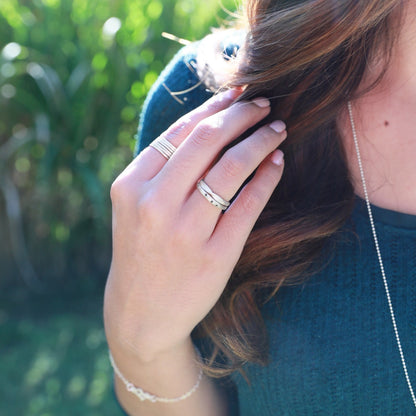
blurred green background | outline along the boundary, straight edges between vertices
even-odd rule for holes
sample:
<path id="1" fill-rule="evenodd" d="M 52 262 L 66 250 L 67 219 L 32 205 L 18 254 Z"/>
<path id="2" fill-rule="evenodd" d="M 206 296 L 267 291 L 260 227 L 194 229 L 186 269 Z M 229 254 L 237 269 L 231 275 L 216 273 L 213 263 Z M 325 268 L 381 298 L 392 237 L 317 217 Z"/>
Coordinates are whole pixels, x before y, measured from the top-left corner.
<path id="1" fill-rule="evenodd" d="M 148 89 L 180 45 L 162 37 L 164 31 L 189 40 L 196 40 L 208 33 L 210 27 L 221 25 L 228 16 L 224 9 L 235 10 L 234 0 L 120 0 L 0 0 L 0 370 L 0 416 L 115 415 L 120 413 L 111 394 L 111 375 L 101 317 L 102 295 L 111 254 L 111 216 L 109 189 L 113 180 L 131 159 L 139 113 Z"/>

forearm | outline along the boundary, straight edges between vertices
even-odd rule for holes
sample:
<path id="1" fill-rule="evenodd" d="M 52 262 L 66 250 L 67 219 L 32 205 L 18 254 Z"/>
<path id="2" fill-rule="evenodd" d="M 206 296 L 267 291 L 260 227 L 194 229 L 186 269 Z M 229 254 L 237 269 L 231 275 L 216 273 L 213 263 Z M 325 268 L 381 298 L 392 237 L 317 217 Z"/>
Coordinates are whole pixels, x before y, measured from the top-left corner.
<path id="1" fill-rule="evenodd" d="M 192 389 L 200 376 L 200 368 L 197 363 L 198 359 L 190 339 L 188 343 L 177 350 L 159 356 L 153 360 L 148 362 L 141 360 L 131 352 L 115 347 L 112 352 L 115 362 L 122 373 L 131 383 L 147 392 L 163 398 L 177 398 Z M 189 415 L 210 416 L 227 416 L 227 404 L 225 395 L 210 378 L 203 376 L 197 389 L 192 395 L 185 399 L 174 403 L 153 403 L 147 400 L 143 401 L 127 390 L 125 385 L 119 377 L 115 374 L 115 386 L 116 394 L 121 405 L 130 416 L 166 416 L 185 416 Z"/>
<path id="2" fill-rule="evenodd" d="M 149 146 L 120 174 L 111 187 L 113 210 L 113 253 L 104 304 L 106 334 L 116 364 L 129 382 L 149 393 L 163 398 L 177 398 L 192 389 L 199 377 L 199 369 L 190 337 L 191 332 L 217 304 L 237 263 L 252 228 L 278 183 L 283 171 L 283 153 L 277 148 L 286 137 L 285 124 L 278 120 L 261 127 L 243 141 L 230 148 L 221 156 L 223 149 L 270 114 L 271 108 L 269 99 L 258 97 L 251 101 L 233 103 L 242 91 L 231 90 L 216 96 L 171 126 L 163 135 L 163 139 L 179 150 L 168 160 L 158 146 Z M 168 416 L 226 416 L 226 401 L 208 378 L 204 377 L 197 391 L 185 400 L 170 404 L 142 402 L 117 379 L 116 391 L 122 405 L 130 415 Z M 208 185 L 222 192 L 214 198 L 196 186 L 205 171 Z M 223 204 L 212 204 L 217 200 L 228 202 L 241 188 L 241 191 L 222 216 Z M 242 186 L 255 170 L 254 175 L 246 185 Z"/>

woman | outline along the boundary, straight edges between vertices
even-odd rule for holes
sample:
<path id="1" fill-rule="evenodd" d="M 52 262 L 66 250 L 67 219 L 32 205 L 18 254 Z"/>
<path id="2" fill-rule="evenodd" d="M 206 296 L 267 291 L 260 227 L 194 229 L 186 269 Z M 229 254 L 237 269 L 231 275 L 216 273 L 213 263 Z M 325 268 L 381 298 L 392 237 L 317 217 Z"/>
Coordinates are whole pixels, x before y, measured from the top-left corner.
<path id="1" fill-rule="evenodd" d="M 295 1 L 249 0 L 247 7 L 247 38 L 237 56 L 227 92 L 220 93 L 176 122 L 149 146 L 161 129 L 174 101 L 197 103 L 194 96 L 174 94 L 171 102 L 150 98 L 142 120 L 140 154 L 116 180 L 112 188 L 114 252 L 105 297 L 105 319 L 107 336 L 116 374 L 116 394 L 129 415 L 284 415 L 411 415 L 416 411 L 412 380 L 416 378 L 415 331 L 416 282 L 413 277 L 416 266 L 416 184 L 414 125 L 416 86 L 415 68 L 416 8 L 415 0 L 336 0 L 311 0 Z M 182 79 L 174 70 L 179 63 L 192 69 L 193 49 L 186 48 L 154 89 L 171 91 L 165 80 Z M 206 56 L 206 45 L 197 45 L 199 78 L 212 85 L 212 70 L 207 72 L 201 56 Z M 159 126 L 150 131 L 148 119 Z M 364 197 L 372 204 L 368 213 Z M 228 376 L 220 382 L 213 376 Z M 372 235 L 371 222 L 379 238 Z"/>

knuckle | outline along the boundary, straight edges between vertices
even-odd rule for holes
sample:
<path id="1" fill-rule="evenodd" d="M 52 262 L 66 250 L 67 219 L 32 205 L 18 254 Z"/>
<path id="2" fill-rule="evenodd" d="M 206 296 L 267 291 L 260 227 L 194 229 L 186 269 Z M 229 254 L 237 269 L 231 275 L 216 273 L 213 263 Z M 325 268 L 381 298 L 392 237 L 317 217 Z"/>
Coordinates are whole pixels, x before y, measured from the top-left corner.
<path id="1" fill-rule="evenodd" d="M 231 151 L 227 151 L 224 155 L 221 161 L 222 168 L 226 176 L 232 178 L 241 175 L 244 170 L 246 164 L 244 160 L 236 155 Z"/>
<path id="2" fill-rule="evenodd" d="M 192 138 L 195 143 L 201 145 L 208 144 L 214 140 L 221 132 L 221 129 L 218 124 L 212 121 L 207 119 L 199 123 L 196 127 L 193 132 Z"/>
<path id="3" fill-rule="evenodd" d="M 222 100 L 214 99 L 206 102 L 206 109 L 210 112 L 216 113 L 223 110 L 224 108 L 224 103 Z"/>
<path id="4" fill-rule="evenodd" d="M 152 226 L 162 222 L 164 215 L 162 208 L 164 206 L 159 201 L 158 196 L 153 193 L 148 193 L 140 199 L 136 205 L 136 216 L 140 223 Z"/>
<path id="5" fill-rule="evenodd" d="M 110 196 L 111 200 L 113 203 L 119 198 L 120 194 L 120 183 L 117 179 L 111 184 L 110 191 Z"/>
<path id="6" fill-rule="evenodd" d="M 247 101 L 243 100 L 245 101 L 240 101 L 234 104 L 233 107 L 234 109 L 243 113 L 245 117 L 249 118 L 250 119 L 257 120 L 260 113 L 261 115 L 264 111 L 264 109 L 259 107 L 251 102 Z"/>
<path id="7" fill-rule="evenodd" d="M 190 127 L 190 121 L 188 116 L 183 116 L 175 122 L 169 128 L 164 134 L 166 137 L 173 138 L 177 137 L 181 135 L 185 135 L 189 134 Z"/>
<path id="8" fill-rule="evenodd" d="M 250 140 L 248 144 L 249 149 L 248 150 L 251 154 L 255 154 L 264 155 L 272 151 L 276 147 L 278 143 L 276 139 L 278 136 L 276 132 L 267 126 L 263 126 L 262 128 L 258 129 L 253 137 L 253 140 Z"/>
<path id="9" fill-rule="evenodd" d="M 256 133 L 258 137 L 256 141 L 255 139 L 255 144 L 256 144 L 262 147 L 263 143 L 268 143 L 272 138 L 273 140 L 276 136 L 277 138 L 277 133 L 273 130 L 267 126 L 265 126 L 261 128 Z"/>
<path id="10" fill-rule="evenodd" d="M 123 206 L 131 206 L 137 203 L 135 202 L 140 199 L 143 193 L 145 188 L 143 183 L 138 184 L 135 178 L 127 168 L 115 179 L 111 185 L 110 190 L 110 197 L 113 207 L 114 205 Z"/>
<path id="11" fill-rule="evenodd" d="M 158 194 L 151 190 L 137 189 L 137 185 L 128 179 L 128 177 L 121 176 L 115 180 L 111 186 L 110 195 L 112 201 L 113 207 L 116 207 L 127 215 L 131 216 L 131 220 L 143 224 L 153 224 L 164 216 L 160 209 L 164 205 L 160 203 Z"/>
<path id="12" fill-rule="evenodd" d="M 127 180 L 125 176 L 121 175 L 119 175 L 114 181 L 111 186 L 110 189 L 110 197 L 113 204 L 117 203 L 126 199 L 126 196 L 130 195 L 131 187 L 128 180 Z"/>

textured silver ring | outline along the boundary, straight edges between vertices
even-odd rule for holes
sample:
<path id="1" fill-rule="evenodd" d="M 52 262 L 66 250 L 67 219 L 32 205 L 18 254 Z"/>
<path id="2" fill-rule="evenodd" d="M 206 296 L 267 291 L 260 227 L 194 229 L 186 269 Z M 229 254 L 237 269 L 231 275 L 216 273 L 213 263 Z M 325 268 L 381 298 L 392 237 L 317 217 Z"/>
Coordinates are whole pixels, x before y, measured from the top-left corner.
<path id="1" fill-rule="evenodd" d="M 230 204 L 230 202 L 224 199 L 220 196 L 211 190 L 211 189 L 202 178 L 201 180 L 199 180 L 197 184 L 197 188 L 200 192 L 210 203 L 216 207 L 220 208 L 222 210 L 226 210 L 227 208 Z"/>
<path id="2" fill-rule="evenodd" d="M 165 158 L 169 160 L 176 150 L 176 147 L 169 142 L 164 136 L 160 136 L 157 138 L 152 142 L 149 145 L 161 153 Z"/>

